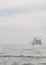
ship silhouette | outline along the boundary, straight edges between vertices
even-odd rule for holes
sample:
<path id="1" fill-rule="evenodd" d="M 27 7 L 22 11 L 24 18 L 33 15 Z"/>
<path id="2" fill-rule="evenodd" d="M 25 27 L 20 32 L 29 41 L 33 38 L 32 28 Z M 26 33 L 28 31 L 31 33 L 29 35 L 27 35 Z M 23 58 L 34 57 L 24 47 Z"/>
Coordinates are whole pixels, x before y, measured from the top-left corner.
<path id="1" fill-rule="evenodd" d="M 32 43 L 32 45 L 41 45 L 42 44 L 41 39 L 36 39 L 38 38 L 34 37 Z"/>

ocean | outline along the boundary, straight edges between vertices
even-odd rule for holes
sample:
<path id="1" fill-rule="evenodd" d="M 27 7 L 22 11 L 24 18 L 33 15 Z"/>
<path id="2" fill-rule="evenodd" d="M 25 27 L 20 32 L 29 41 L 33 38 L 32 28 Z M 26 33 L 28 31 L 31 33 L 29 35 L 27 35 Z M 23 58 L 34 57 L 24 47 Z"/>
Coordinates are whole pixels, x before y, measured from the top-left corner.
<path id="1" fill-rule="evenodd" d="M 0 36 L 0 65 L 46 65 L 46 46 L 45 42 L 46 42 L 45 38 L 45 34 L 38 34 L 40 35 L 37 34 L 36 33 L 34 34 L 32 33 L 33 34 L 27 33 L 17 33 L 13 32 L 15 33 L 11 32 L 13 33 L 8 33 L 4 32 L 3 34 L 1 31 Z M 42 39 L 42 44 L 40 45 L 32 45 L 32 42 L 33 38 L 35 35 L 36 34 L 36 38 L 37 37 Z"/>

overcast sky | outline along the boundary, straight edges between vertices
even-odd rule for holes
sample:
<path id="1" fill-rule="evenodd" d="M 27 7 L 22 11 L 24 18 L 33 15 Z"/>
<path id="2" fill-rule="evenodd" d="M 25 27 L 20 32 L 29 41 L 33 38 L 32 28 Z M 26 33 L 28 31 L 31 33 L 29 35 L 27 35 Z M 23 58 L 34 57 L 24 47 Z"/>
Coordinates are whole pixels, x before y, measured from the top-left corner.
<path id="1" fill-rule="evenodd" d="M 46 31 L 46 0 L 0 0 L 0 31 L 13 31 L 17 32 L 15 31 L 19 32 L 23 32 L 21 31 L 25 32 L 26 30 L 26 32 L 30 31 L 28 32 L 34 31 L 32 32 L 42 31 Z"/>

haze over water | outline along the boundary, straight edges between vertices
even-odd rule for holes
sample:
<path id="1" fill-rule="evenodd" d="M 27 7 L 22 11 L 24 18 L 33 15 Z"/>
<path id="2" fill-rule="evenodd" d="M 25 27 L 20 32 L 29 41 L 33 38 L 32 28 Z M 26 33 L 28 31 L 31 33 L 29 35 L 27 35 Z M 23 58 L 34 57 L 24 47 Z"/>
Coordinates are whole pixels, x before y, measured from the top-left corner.
<path id="1" fill-rule="evenodd" d="M 40 33 L 42 32 L 35 32 L 37 33 L 33 32 L 28 33 L 30 32 L 26 33 L 28 32 L 0 32 L 0 44 L 31 44 L 32 41 L 34 36 L 35 37 L 42 39 L 40 40 L 42 40 L 42 44 L 45 45 L 46 45 L 46 35 L 45 37 L 46 33 L 44 32 Z"/>

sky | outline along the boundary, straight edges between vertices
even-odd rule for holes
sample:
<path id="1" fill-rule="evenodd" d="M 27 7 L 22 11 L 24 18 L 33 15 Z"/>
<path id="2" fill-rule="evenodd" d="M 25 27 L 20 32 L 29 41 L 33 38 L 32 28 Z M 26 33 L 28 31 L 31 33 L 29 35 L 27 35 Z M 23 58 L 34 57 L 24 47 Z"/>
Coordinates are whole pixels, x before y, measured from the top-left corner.
<path id="1" fill-rule="evenodd" d="M 11 42 L 15 42 L 15 40 L 18 44 L 21 40 L 21 42 L 25 42 L 26 43 L 30 42 L 30 40 L 32 37 L 33 36 L 38 36 L 44 39 L 45 42 L 46 40 L 46 0 L 0 0 L 0 42 L 9 42 L 7 43 Z"/>
<path id="2" fill-rule="evenodd" d="M 37 32 L 46 31 L 46 0 L 0 0 L 0 31 L 9 31 L 14 32 L 12 31 L 19 32 Z"/>

